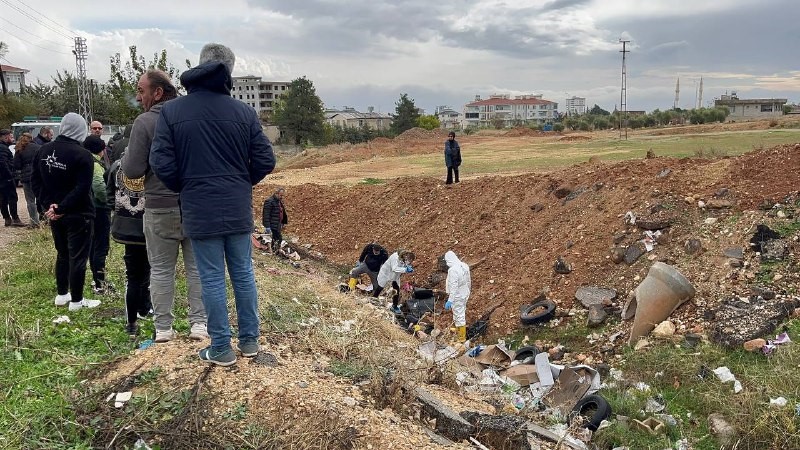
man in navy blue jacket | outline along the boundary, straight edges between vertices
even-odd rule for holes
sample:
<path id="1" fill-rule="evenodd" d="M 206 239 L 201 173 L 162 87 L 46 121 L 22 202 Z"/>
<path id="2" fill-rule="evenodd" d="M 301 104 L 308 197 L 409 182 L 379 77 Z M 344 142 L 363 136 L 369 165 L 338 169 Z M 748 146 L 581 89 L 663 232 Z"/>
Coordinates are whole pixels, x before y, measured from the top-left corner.
<path id="1" fill-rule="evenodd" d="M 189 94 L 165 103 L 158 120 L 149 158 L 150 167 L 167 188 L 179 193 L 184 231 L 191 238 L 202 287 L 202 295 L 208 317 L 208 332 L 211 338 L 211 346 L 200 351 L 201 360 L 228 367 L 236 362 L 236 356 L 232 349 L 225 280 L 226 263 L 235 295 L 238 323 L 238 349 L 246 358 L 258 354 L 259 323 L 256 288 L 251 259 L 252 250 L 250 236 L 253 230 L 252 188 L 274 169 L 275 159 L 270 143 L 264 134 L 254 108 L 230 97 L 235 56 L 229 48 L 218 44 L 208 44 L 201 50 L 200 65 L 181 74 L 181 82 Z"/>

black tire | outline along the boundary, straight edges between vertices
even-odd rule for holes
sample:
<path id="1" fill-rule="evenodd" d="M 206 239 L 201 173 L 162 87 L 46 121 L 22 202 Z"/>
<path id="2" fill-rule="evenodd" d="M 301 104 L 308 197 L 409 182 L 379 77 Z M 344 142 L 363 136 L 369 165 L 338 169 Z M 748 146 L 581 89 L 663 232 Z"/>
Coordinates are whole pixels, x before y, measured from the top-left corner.
<path id="1" fill-rule="evenodd" d="M 415 299 L 425 299 L 432 298 L 434 295 L 433 290 L 429 289 L 418 288 L 414 288 L 414 289 L 412 293 L 412 297 Z"/>
<path id="2" fill-rule="evenodd" d="M 525 346 L 517 350 L 514 360 L 522 361 L 530 357 L 533 357 L 542 351 L 538 347 L 534 346 Z"/>
<path id="3" fill-rule="evenodd" d="M 568 425 L 578 416 L 588 417 L 587 413 L 592 412 L 591 417 L 585 425 L 585 427 L 592 431 L 596 431 L 602 421 L 610 417 L 612 411 L 610 406 L 604 398 L 598 395 L 588 395 L 579 400 L 568 415 L 567 420 Z"/>
<path id="4" fill-rule="evenodd" d="M 549 300 L 540 300 L 528 306 L 522 307 L 520 315 L 520 320 L 523 325 L 533 325 L 549 321 L 555 316 L 555 310 L 556 306 L 555 303 Z"/>

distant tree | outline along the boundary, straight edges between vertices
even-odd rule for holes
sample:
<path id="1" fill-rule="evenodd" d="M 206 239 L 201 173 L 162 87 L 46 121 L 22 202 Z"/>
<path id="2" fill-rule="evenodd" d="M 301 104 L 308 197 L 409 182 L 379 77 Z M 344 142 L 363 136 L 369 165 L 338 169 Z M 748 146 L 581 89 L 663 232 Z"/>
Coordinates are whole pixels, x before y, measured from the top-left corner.
<path id="1" fill-rule="evenodd" d="M 24 96 L 7 95 L 9 96 L 0 96 L 0 128 L 10 128 L 11 124 L 20 120 L 25 116 L 37 114 L 37 107 L 30 97 Z"/>
<path id="2" fill-rule="evenodd" d="M 423 128 L 427 130 L 431 130 L 439 128 L 441 124 L 437 116 L 435 115 L 423 115 L 418 117 L 417 122 L 417 127 Z"/>
<path id="3" fill-rule="evenodd" d="M 0 58 L 4 58 L 9 50 L 9 47 L 7 43 L 3 41 L 0 41 Z M 5 95 L 7 94 L 7 88 L 6 84 L 5 77 L 0 69 L 0 83 L 2 90 L 2 94 Z"/>
<path id="4" fill-rule="evenodd" d="M 112 97 L 112 101 L 109 105 L 109 121 L 119 124 L 130 124 L 141 111 L 135 101 L 138 80 L 145 71 L 152 68 L 164 71 L 172 78 L 173 82 L 178 89 L 182 89 L 179 82 L 180 73 L 168 60 L 166 49 L 162 49 L 161 53 L 154 53 L 153 59 L 149 62 L 137 52 L 137 46 L 133 45 L 129 47 L 129 60 L 123 61 L 119 52 L 110 58 L 110 79 L 105 93 Z M 185 64 L 189 65 L 188 59 Z"/>
<path id="5" fill-rule="evenodd" d="M 783 115 L 786 115 L 791 113 L 793 109 L 793 105 L 784 105 L 782 109 Z"/>
<path id="6" fill-rule="evenodd" d="M 608 118 L 604 117 L 597 117 L 593 123 L 594 129 L 599 130 L 604 130 L 610 128 L 612 126 Z"/>
<path id="7" fill-rule="evenodd" d="M 607 116 L 611 114 L 609 111 L 605 110 L 595 103 L 594 106 L 589 110 L 588 114 L 593 115 L 600 115 Z"/>
<path id="8" fill-rule="evenodd" d="M 310 142 L 318 144 L 323 142 L 325 133 L 323 128 L 324 120 L 323 103 L 316 93 L 313 83 L 305 77 L 301 77 L 292 81 L 289 86 L 287 94 L 282 95 L 274 110 L 273 117 L 274 122 L 291 140 L 296 146 Z"/>
<path id="9" fill-rule="evenodd" d="M 396 107 L 391 128 L 395 134 L 399 134 L 418 125 L 417 121 L 420 116 L 418 112 L 413 99 L 409 98 L 407 93 L 405 93 L 400 96 L 399 100 L 395 103 Z"/>

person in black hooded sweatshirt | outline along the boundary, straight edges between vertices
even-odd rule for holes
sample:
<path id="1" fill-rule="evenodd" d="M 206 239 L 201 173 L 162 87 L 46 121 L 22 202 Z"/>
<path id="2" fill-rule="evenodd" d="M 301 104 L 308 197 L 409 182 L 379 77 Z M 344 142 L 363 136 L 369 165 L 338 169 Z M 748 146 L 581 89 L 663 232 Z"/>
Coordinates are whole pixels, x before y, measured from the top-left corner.
<path id="1" fill-rule="evenodd" d="M 55 268 L 57 292 L 54 303 L 58 306 L 69 305 L 70 311 L 97 307 L 102 302 L 83 298 L 86 268 L 93 232 L 93 220 L 95 212 L 91 191 L 93 172 L 93 157 L 81 144 L 88 134 L 86 121 L 77 113 L 67 113 L 62 120 L 60 127 L 61 133 L 55 140 L 42 146 L 37 154 L 31 175 L 31 183 L 35 194 L 49 221 L 57 254 Z"/>

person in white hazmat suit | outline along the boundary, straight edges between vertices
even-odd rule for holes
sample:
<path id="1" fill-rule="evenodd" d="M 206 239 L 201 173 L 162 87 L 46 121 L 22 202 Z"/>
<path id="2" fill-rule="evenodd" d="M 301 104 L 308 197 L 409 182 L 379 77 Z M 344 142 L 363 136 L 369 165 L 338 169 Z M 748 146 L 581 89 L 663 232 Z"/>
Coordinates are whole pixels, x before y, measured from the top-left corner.
<path id="1" fill-rule="evenodd" d="M 412 264 L 415 259 L 414 253 L 406 250 L 398 250 L 389 256 L 389 258 L 382 264 L 377 277 L 378 288 L 373 291 L 373 297 L 378 297 L 383 290 L 389 285 L 393 288 L 392 303 L 391 309 L 395 314 L 399 314 L 400 310 L 398 305 L 400 288 L 399 284 L 400 278 L 403 274 L 409 273 L 413 273 L 413 268 Z"/>
<path id="2" fill-rule="evenodd" d="M 446 280 L 446 292 L 449 298 L 445 304 L 446 311 L 452 309 L 453 313 L 453 317 L 459 342 L 466 342 L 466 306 L 470 295 L 471 287 L 471 276 L 469 266 L 460 260 L 453 251 L 447 251 L 443 257 L 448 267 L 448 272 Z"/>

